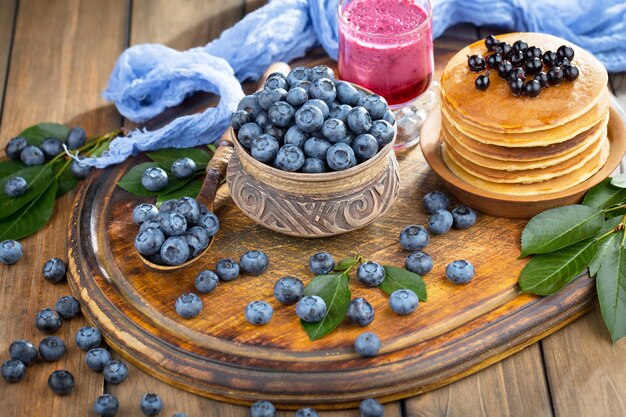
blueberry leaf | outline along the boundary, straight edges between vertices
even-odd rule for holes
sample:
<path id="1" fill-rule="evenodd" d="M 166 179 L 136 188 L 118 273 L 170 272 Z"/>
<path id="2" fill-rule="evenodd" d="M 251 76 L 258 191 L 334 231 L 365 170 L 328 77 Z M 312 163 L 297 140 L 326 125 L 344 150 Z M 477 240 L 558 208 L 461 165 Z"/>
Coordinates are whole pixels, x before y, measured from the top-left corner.
<path id="1" fill-rule="evenodd" d="M 26 193 L 19 197 L 10 197 L 3 191 L 6 183 L 10 177 L 6 177 L 0 181 L 0 220 L 7 218 L 18 211 L 28 203 L 43 193 L 55 180 L 53 176 L 52 171 L 48 165 L 41 165 L 37 166 L 27 167 L 13 173 L 12 176 L 21 176 L 28 182 L 28 189 Z"/>
<path id="2" fill-rule="evenodd" d="M 8 239 L 20 239 L 30 235 L 36 232 L 47 224 L 53 212 L 57 190 L 57 184 L 54 180 L 49 187 L 41 194 L 36 198 L 29 202 L 23 209 L 0 221 L 0 241 Z"/>
<path id="3" fill-rule="evenodd" d="M 520 274 L 519 283 L 522 291 L 540 295 L 549 295 L 558 291 L 578 276 L 582 274 L 598 251 L 598 241 L 593 237 L 553 252 L 535 256 L 524 268 Z"/>
<path id="4" fill-rule="evenodd" d="M 378 286 L 382 291 L 389 295 L 390 295 L 395 291 L 401 289 L 409 289 L 416 293 L 420 301 L 427 301 L 427 293 L 426 286 L 421 276 L 417 274 L 404 269 L 391 266 L 384 266 L 385 272 L 385 278 L 382 283 Z"/>
<path id="5" fill-rule="evenodd" d="M 521 242 L 522 250 L 520 258 L 533 254 L 542 254 L 552 252 L 597 235 L 602 226 L 604 218 L 604 212 L 600 209 L 583 205 L 571 205 L 545 211 L 532 218 L 523 230 Z"/>
<path id="6" fill-rule="evenodd" d="M 203 183 L 203 179 L 195 179 L 182 187 L 167 194 L 162 194 L 157 197 L 156 204 L 158 208 L 164 202 L 171 199 L 177 199 L 181 197 L 187 196 L 195 198 L 201 190 Z"/>
<path id="7" fill-rule="evenodd" d="M 190 148 L 182 149 L 173 148 L 169 149 L 163 149 L 152 152 L 146 154 L 150 159 L 159 164 L 160 167 L 170 172 L 172 164 L 177 160 L 184 158 L 191 158 L 196 164 L 197 171 L 201 171 L 205 170 L 211 158 L 209 154 L 205 151 L 200 149 Z"/>
<path id="8" fill-rule="evenodd" d="M 358 259 L 353 257 L 349 257 L 351 258 L 345 258 L 339 261 L 333 270 L 336 271 L 340 272 L 345 271 L 351 268 L 358 263 Z"/>
<path id="9" fill-rule="evenodd" d="M 618 205 L 626 200 L 626 189 L 611 185 L 612 178 L 608 178 L 603 181 L 591 189 L 586 195 L 583 201 L 584 205 L 601 209 L 606 209 L 610 207 Z"/>
<path id="10" fill-rule="evenodd" d="M 26 138 L 29 144 L 34 145 L 39 145 L 46 137 L 54 137 L 64 141 L 69 131 L 68 127 L 64 125 L 55 123 L 41 123 L 30 127 L 21 132 L 19 136 Z"/>
<path id="11" fill-rule="evenodd" d="M 146 169 L 152 167 L 160 167 L 156 162 L 147 162 L 136 165 L 132 168 L 122 177 L 117 185 L 126 191 L 136 195 L 145 196 L 157 196 L 171 193 L 186 185 L 192 179 L 179 179 L 175 177 L 168 170 L 164 170 L 168 173 L 168 184 L 164 189 L 155 192 L 147 190 L 141 183 L 141 179 Z"/>
<path id="12" fill-rule="evenodd" d="M 623 246 L 624 234 L 623 230 L 613 235 L 614 238 L 606 241 L 608 243 L 604 260 L 599 268 L 596 278 L 596 282 L 597 290 L 601 312 L 606 325 L 611 335 L 612 341 L 615 342 L 626 335 L 626 248 Z"/>
<path id="13" fill-rule="evenodd" d="M 592 260 L 589 265 L 589 273 L 591 277 L 595 277 L 600 269 L 603 263 L 607 256 L 611 254 L 610 249 L 614 242 L 618 237 L 621 233 L 612 233 L 599 241 L 599 247 L 597 252 Z"/>
<path id="14" fill-rule="evenodd" d="M 619 174 L 617 175 L 611 179 L 610 183 L 611 185 L 622 189 L 626 188 L 626 174 Z"/>
<path id="15" fill-rule="evenodd" d="M 0 179 L 10 176 L 15 172 L 26 167 L 24 164 L 18 161 L 10 160 L 6 160 L 1 162 L 0 163 Z"/>
<path id="16" fill-rule="evenodd" d="M 309 323 L 301 320 L 301 324 L 308 335 L 311 341 L 317 340 L 325 336 L 334 330 L 345 318 L 349 304 L 351 300 L 351 292 L 348 283 L 348 278 L 346 274 L 338 273 L 339 274 L 323 275 L 316 276 L 305 288 L 305 295 L 316 295 L 320 297 L 325 301 L 327 308 L 327 312 L 323 319 L 317 323 Z"/>

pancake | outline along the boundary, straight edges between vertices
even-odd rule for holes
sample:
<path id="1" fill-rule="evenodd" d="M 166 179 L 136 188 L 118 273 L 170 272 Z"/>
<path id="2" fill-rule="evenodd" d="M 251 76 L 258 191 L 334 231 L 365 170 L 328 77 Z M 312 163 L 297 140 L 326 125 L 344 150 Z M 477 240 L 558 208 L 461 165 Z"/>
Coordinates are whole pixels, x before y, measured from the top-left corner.
<path id="1" fill-rule="evenodd" d="M 592 176 L 602 168 L 608 157 L 610 147 L 607 139 L 600 152 L 584 166 L 566 175 L 550 180 L 537 183 L 527 184 L 503 184 L 486 181 L 469 174 L 448 157 L 447 153 L 443 147 L 442 154 L 444 161 L 450 170 L 458 177 L 465 182 L 479 188 L 490 192 L 508 195 L 523 196 L 529 196 L 546 194 L 563 190 L 574 186 L 583 182 Z"/>
<path id="2" fill-rule="evenodd" d="M 455 148 L 449 146 L 445 148 L 449 157 L 469 174 L 490 182 L 516 184 L 516 183 L 525 184 L 547 181 L 573 172 L 585 165 L 597 155 L 601 150 L 606 140 L 607 131 L 605 126 L 596 136 L 593 145 L 585 152 L 579 154 L 559 164 L 542 168 L 531 169 L 523 171 L 511 171 L 488 168 L 474 163 L 466 159 L 457 152 Z"/>
<path id="3" fill-rule="evenodd" d="M 507 83 L 494 73 L 490 76 L 491 86 L 485 91 L 479 91 L 473 85 L 478 74 L 470 72 L 467 63 L 467 56 L 475 54 L 486 55 L 487 51 L 482 40 L 468 46 L 457 53 L 448 63 L 441 78 L 441 96 L 454 112 L 455 118 L 483 130 L 511 134 L 534 132 L 550 129 L 563 125 L 580 117 L 597 105 L 606 89 L 608 78 L 606 70 L 598 60 L 589 53 L 572 43 L 551 35 L 535 33 L 510 33 L 496 37 L 511 44 L 522 38 L 530 45 L 536 45 L 544 51 L 550 50 L 555 51 L 562 45 L 570 45 L 575 53 L 572 63 L 578 67 L 580 74 L 575 82 L 563 82 L 559 85 L 543 89 L 539 98 L 513 97 Z"/>
<path id="4" fill-rule="evenodd" d="M 442 114 L 443 118 L 453 125 L 461 132 L 475 141 L 499 146 L 510 147 L 547 146 L 554 144 L 568 141 L 589 129 L 589 127 L 597 124 L 604 120 L 606 117 L 610 103 L 610 93 L 608 89 L 604 89 L 599 101 L 590 111 L 582 115 L 578 118 L 562 125 L 549 129 L 525 133 L 512 133 L 514 134 L 487 131 L 476 127 L 458 118 L 445 102 L 443 99 L 442 107 Z"/>
<path id="5" fill-rule="evenodd" d="M 604 121 L 568 141 L 543 147 L 509 148 L 483 144 L 479 142 L 474 141 L 461 133 L 444 119 L 442 121 L 442 135 L 448 144 L 466 159 L 479 165 L 489 168 L 514 171 L 548 167 L 561 163 L 585 151 L 598 139 L 598 133 L 608 124 L 608 113 Z"/>

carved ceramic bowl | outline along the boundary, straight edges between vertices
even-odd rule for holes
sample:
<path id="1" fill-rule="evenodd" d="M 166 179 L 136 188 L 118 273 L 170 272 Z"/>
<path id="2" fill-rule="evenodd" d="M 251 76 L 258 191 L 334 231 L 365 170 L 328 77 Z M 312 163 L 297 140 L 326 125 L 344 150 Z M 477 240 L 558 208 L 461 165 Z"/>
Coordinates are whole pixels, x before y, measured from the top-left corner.
<path id="1" fill-rule="evenodd" d="M 383 148 L 371 159 L 344 171 L 321 173 L 317 174 L 286 172 L 265 164 L 254 159 L 235 137 L 234 131 L 230 127 L 230 138 L 235 145 L 235 150 L 227 169 L 227 180 L 233 200 L 244 213 L 256 222 L 271 230 L 284 234 L 299 237 L 310 238 L 337 235 L 361 228 L 372 222 L 385 213 L 392 205 L 398 194 L 400 182 L 398 165 L 393 149 L 394 140 Z"/>

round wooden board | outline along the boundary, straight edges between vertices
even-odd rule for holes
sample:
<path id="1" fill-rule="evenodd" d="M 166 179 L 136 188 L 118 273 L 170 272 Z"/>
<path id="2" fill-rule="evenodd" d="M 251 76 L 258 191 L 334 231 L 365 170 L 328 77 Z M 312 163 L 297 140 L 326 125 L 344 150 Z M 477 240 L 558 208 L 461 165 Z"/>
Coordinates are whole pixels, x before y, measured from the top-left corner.
<path id="1" fill-rule="evenodd" d="M 102 330 L 108 344 L 125 358 L 147 372 L 171 384 L 207 397 L 243 404 L 266 398 L 287 409 L 309 403 L 324 408 L 350 407 L 367 396 L 390 401 L 436 388 L 476 371 L 511 354 L 565 325 L 592 307 L 595 302 L 594 281 L 582 276 L 555 296 L 542 298 L 519 293 L 517 278 L 526 261 L 518 259 L 520 234 L 525 222 L 480 215 L 476 226 L 466 231 L 453 230 L 443 236 L 433 237 L 426 251 L 434 257 L 435 267 L 425 278 L 429 298 L 410 316 L 397 316 L 390 311 L 386 295 L 376 288 L 365 288 L 354 279 L 350 283 L 353 297 L 366 297 L 376 309 L 376 320 L 363 330 L 345 321 L 337 330 L 319 341 L 310 342 L 294 312 L 294 306 L 280 306 L 272 295 L 274 283 L 281 276 L 294 275 L 308 283 L 312 277 L 307 267 L 308 256 L 321 250 L 330 252 L 338 259 L 360 253 L 367 258 L 389 265 L 402 266 L 407 253 L 398 244 L 398 232 L 407 224 L 428 222 L 420 204 L 423 194 L 442 187 L 425 162 L 418 147 L 399 157 L 402 184 L 398 201 L 382 218 L 362 230 L 331 238 L 305 240 L 281 235 L 256 225 L 235 207 L 225 185 L 219 190 L 215 208 L 223 226 L 210 250 L 200 261 L 179 272 L 158 273 L 145 266 L 132 246 L 137 229 L 131 218 L 132 208 L 144 200 L 122 190 L 115 185 L 126 170 L 143 159 L 137 158 L 120 167 L 100 171 L 82 186 L 74 202 L 69 231 L 70 284 L 88 319 Z M 270 269 L 260 277 L 242 276 L 233 282 L 221 283 L 213 293 L 201 296 L 205 307 L 199 316 L 188 321 L 175 314 L 174 303 L 180 294 L 194 290 L 194 278 L 201 269 L 213 268 L 218 258 L 239 257 L 249 249 L 261 249 L 271 257 Z M 444 267 L 455 259 L 470 259 L 476 266 L 476 277 L 469 285 L 457 286 L 446 281 Z M 244 306 L 259 298 L 272 304 L 276 311 L 269 325 L 258 327 L 246 323 L 243 314 Z M 371 359 L 360 358 L 353 350 L 353 341 L 364 330 L 376 332 L 382 340 L 381 354 Z M 323 208 L 310 216 L 325 216 Z"/>

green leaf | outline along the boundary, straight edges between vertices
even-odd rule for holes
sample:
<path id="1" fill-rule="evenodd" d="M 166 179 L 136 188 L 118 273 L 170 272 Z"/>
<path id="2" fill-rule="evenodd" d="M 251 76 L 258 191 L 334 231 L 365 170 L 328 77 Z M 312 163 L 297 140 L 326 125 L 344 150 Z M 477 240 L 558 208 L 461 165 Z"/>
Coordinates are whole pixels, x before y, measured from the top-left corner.
<path id="1" fill-rule="evenodd" d="M 581 274 L 589 264 L 597 252 L 598 248 L 598 244 L 595 238 L 590 238 L 554 252 L 535 256 L 525 267 L 520 274 L 519 283 L 522 291 L 540 295 L 549 295 L 558 291 Z"/>
<path id="2" fill-rule="evenodd" d="M 29 144 L 38 145 L 47 137 L 55 137 L 63 141 L 65 140 L 69 131 L 68 127 L 60 124 L 52 123 L 41 123 L 30 127 L 21 132 L 19 136 L 26 138 Z"/>
<path id="3" fill-rule="evenodd" d="M 336 271 L 345 271 L 351 268 L 358 263 L 358 259 L 354 257 L 349 257 L 351 258 L 345 258 L 341 260 L 340 261 L 334 268 L 333 270 Z"/>
<path id="4" fill-rule="evenodd" d="M 106 141 L 99 144 L 98 144 L 96 148 L 89 152 L 89 156 L 95 157 L 99 157 L 102 156 L 103 152 L 104 152 L 110 149 L 109 148 L 110 142 Z"/>
<path id="5" fill-rule="evenodd" d="M 155 192 L 147 190 L 141 183 L 141 179 L 145 170 L 151 167 L 160 167 L 156 162 L 147 162 L 136 165 L 123 176 L 118 183 L 118 186 L 127 191 L 133 194 L 143 196 L 155 196 L 167 194 L 179 189 L 187 184 L 192 179 L 179 179 L 175 177 L 166 169 L 168 176 L 168 185 L 162 190 Z"/>
<path id="6" fill-rule="evenodd" d="M 6 160 L 1 162 L 0 163 L 0 179 L 4 178 L 11 175 L 17 171 L 21 169 L 25 168 L 25 164 L 17 161 L 11 160 Z"/>
<path id="7" fill-rule="evenodd" d="M 610 183 L 611 185 L 622 189 L 626 188 L 626 174 L 619 174 L 617 175 L 611 179 Z"/>
<path id="8" fill-rule="evenodd" d="M 523 232 L 521 241 L 522 251 L 520 258 L 533 254 L 540 254 L 552 252 L 596 235 L 602 226 L 604 215 L 603 211 L 599 209 L 582 205 L 571 205 L 545 211 L 532 218 L 526 226 Z"/>
<path id="9" fill-rule="evenodd" d="M 626 335 L 626 250 L 622 243 L 624 236 L 624 231 L 615 234 L 615 238 L 611 240 L 611 244 L 607 247 L 607 252 L 597 274 L 596 283 L 601 312 L 604 320 L 614 342 Z"/>
<path id="10" fill-rule="evenodd" d="M 327 308 L 327 312 L 323 319 L 317 323 L 308 323 L 301 320 L 301 324 L 308 335 L 311 341 L 317 340 L 325 336 L 334 330 L 345 318 L 349 304 L 351 300 L 351 292 L 348 283 L 348 278 L 346 274 L 340 273 L 337 274 L 316 276 L 305 288 L 305 295 L 316 295 L 320 297 L 325 301 Z"/>
<path id="11" fill-rule="evenodd" d="M 603 181 L 591 189 L 586 195 L 583 201 L 583 204 L 590 207 L 594 207 L 600 209 L 605 209 L 617 205 L 626 200 L 626 189 L 617 187 L 610 184 L 612 179 L 608 178 Z"/>
<path id="12" fill-rule="evenodd" d="M 0 207 L 0 219 L 5 219 L 18 211 L 29 202 L 43 193 L 55 180 L 49 165 L 41 165 L 37 166 L 27 167 L 13 173 L 13 175 L 22 177 L 28 182 L 28 191 L 23 196 L 17 197 L 10 197 L 3 191 L 6 183 L 10 177 L 0 180 Z"/>
<path id="13" fill-rule="evenodd" d="M 157 196 L 156 204 L 158 208 L 164 202 L 171 199 L 177 199 L 181 197 L 187 196 L 195 198 L 201 190 L 203 184 L 203 180 L 198 179 L 192 181 L 188 183 L 182 187 L 168 194 L 164 194 Z"/>
<path id="14" fill-rule="evenodd" d="M 169 171 L 174 161 L 183 158 L 190 158 L 196 163 L 196 167 L 199 172 L 207 168 L 208 163 L 211 158 L 207 152 L 201 149 L 189 148 L 185 148 L 181 149 L 177 148 L 172 148 L 170 149 L 163 149 L 147 153 L 146 155 L 164 169 Z"/>
<path id="15" fill-rule="evenodd" d="M 61 161 L 55 164 L 53 168 L 54 175 L 59 175 L 57 181 L 58 186 L 57 191 L 57 197 L 61 197 L 72 190 L 77 186 L 79 181 L 72 175 L 68 167 L 65 167 L 65 161 Z M 59 174 L 59 171 L 62 169 L 64 170 Z"/>
<path id="16" fill-rule="evenodd" d="M 604 261 L 609 253 L 611 248 L 615 241 L 621 233 L 612 233 L 599 241 L 599 247 L 597 252 L 589 265 L 589 273 L 591 277 L 595 277 L 600 269 Z"/>
<path id="17" fill-rule="evenodd" d="M 50 186 L 38 197 L 30 202 L 21 210 L 15 213 L 11 216 L 0 221 L 0 241 L 8 239 L 20 239 L 30 235 L 36 232 L 47 224 L 53 212 L 57 190 L 57 182 L 52 182 Z"/>
<path id="18" fill-rule="evenodd" d="M 401 289 L 409 289 L 416 293 L 420 301 L 427 301 L 427 295 L 426 286 L 421 276 L 405 269 L 389 266 L 384 266 L 385 272 L 385 278 L 379 286 L 380 289 L 387 294 L 390 295 L 395 291 Z"/>

